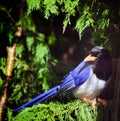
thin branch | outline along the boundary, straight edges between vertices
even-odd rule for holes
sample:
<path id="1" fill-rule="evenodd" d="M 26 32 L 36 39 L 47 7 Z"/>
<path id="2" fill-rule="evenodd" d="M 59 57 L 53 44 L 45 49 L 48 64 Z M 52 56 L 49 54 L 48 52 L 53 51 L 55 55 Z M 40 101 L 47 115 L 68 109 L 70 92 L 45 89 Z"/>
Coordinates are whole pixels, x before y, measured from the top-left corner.
<path id="1" fill-rule="evenodd" d="M 5 11 L 8 16 L 8 19 L 9 17 L 11 21 L 14 25 L 16 23 L 12 16 L 11 15 L 5 7 L 1 6 L 0 5 L 0 9 L 3 11 Z"/>

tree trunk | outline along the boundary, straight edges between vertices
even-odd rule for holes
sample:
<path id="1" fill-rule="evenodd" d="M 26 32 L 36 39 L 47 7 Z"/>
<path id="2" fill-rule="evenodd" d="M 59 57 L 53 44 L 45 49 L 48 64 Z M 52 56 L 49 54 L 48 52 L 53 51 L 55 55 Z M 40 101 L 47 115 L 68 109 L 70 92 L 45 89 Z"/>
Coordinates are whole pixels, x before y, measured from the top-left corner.
<path id="1" fill-rule="evenodd" d="M 8 87 L 10 84 L 12 80 L 12 75 L 14 63 L 15 49 L 16 51 L 15 47 L 16 49 L 16 44 L 15 44 L 11 47 L 7 47 L 7 55 L 8 53 L 7 57 L 6 72 L 6 80 L 2 87 L 0 101 L 0 121 L 2 121 L 2 117 L 4 110 L 7 100 L 7 93 Z"/>
<path id="2" fill-rule="evenodd" d="M 2 116 L 4 111 L 4 107 L 5 108 L 8 97 L 7 93 L 8 95 L 8 89 L 10 85 L 10 84 L 12 81 L 12 75 L 14 64 L 15 55 L 16 47 L 16 43 L 22 35 L 22 27 L 21 26 L 17 26 L 16 29 L 15 34 L 14 43 L 12 47 L 7 47 L 7 55 L 8 53 L 7 57 L 6 70 L 6 80 L 3 85 L 1 90 L 0 105 L 0 121 L 2 121 Z"/>
<path id="3" fill-rule="evenodd" d="M 117 61 L 117 63 L 115 75 L 116 76 L 115 81 L 114 93 L 113 106 L 113 111 L 111 112 L 113 112 L 112 116 L 112 120 L 115 121 L 119 121 L 119 110 L 120 96 L 120 54 Z"/>

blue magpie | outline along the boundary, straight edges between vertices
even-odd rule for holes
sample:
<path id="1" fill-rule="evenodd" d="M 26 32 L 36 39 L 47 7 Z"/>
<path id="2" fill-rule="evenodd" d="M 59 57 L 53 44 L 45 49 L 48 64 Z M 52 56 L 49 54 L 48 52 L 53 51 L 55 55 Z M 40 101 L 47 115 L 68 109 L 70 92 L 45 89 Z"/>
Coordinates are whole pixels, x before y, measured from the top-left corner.
<path id="1" fill-rule="evenodd" d="M 13 109 L 13 112 L 19 111 L 21 109 L 32 104 L 36 104 L 40 103 L 50 97 L 59 93 L 59 92 L 64 94 L 69 93 L 71 93 L 77 98 L 92 100 L 96 99 L 103 90 L 108 84 L 111 78 L 112 74 L 112 61 L 109 53 L 108 50 L 103 47 L 99 46 L 97 46 L 92 49 L 91 50 L 88 56 L 74 69 L 64 78 L 61 84 L 54 87 L 47 91 L 42 94 L 39 95 L 28 102 L 27 102 L 21 106 L 15 109 Z"/>

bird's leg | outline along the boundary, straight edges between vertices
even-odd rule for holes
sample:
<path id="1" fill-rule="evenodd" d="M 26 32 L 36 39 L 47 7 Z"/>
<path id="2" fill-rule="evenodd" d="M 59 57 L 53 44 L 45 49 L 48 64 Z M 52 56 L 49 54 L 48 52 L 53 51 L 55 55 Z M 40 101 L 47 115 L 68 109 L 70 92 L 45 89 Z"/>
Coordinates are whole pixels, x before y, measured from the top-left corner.
<path id="1" fill-rule="evenodd" d="M 107 101 L 103 99 L 99 98 L 97 99 L 101 104 L 102 102 L 102 104 L 104 107 L 105 109 L 107 105 Z"/>
<path id="2" fill-rule="evenodd" d="M 93 109 L 95 109 L 96 103 L 96 99 L 90 100 L 86 98 L 82 98 L 83 101 L 90 102 L 92 105 Z"/>
<path id="3" fill-rule="evenodd" d="M 84 59 L 84 62 L 93 61 L 94 61 L 98 58 L 96 57 L 95 57 L 90 54 Z"/>

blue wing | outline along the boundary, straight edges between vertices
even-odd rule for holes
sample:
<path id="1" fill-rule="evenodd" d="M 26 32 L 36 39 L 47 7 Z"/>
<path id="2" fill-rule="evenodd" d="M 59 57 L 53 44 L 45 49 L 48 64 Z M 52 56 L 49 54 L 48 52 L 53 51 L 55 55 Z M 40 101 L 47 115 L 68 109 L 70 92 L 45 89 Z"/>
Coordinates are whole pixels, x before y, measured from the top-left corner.
<path id="1" fill-rule="evenodd" d="M 87 63 L 83 61 L 83 62 L 80 63 L 74 70 L 70 72 L 66 78 L 64 79 L 62 84 L 60 86 L 62 91 L 63 89 L 64 93 L 69 92 L 70 92 L 76 87 L 79 85 L 83 84 L 89 77 L 90 75 L 91 69 L 90 65 L 87 64 L 89 63 Z"/>

